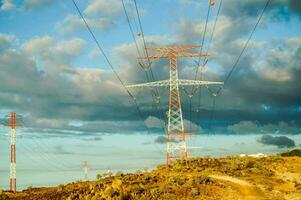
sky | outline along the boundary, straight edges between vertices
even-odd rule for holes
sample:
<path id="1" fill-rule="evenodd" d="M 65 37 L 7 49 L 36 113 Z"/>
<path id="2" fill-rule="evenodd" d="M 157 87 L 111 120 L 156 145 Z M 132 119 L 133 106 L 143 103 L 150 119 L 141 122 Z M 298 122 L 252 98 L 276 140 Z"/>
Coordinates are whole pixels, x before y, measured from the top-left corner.
<path id="1" fill-rule="evenodd" d="M 0 0 L 0 111 L 1 121 L 5 121 L 4 114 L 14 111 L 24 116 L 20 121 L 25 125 L 17 129 L 20 158 L 19 170 L 32 168 L 42 173 L 45 163 L 50 163 L 45 169 L 57 170 L 68 168 L 77 169 L 73 180 L 81 177 L 81 161 L 88 160 L 100 169 L 133 169 L 142 168 L 145 162 L 150 166 L 165 162 L 165 144 L 157 141 L 165 134 L 161 127 L 160 120 L 166 122 L 168 91 L 164 88 L 159 90 L 162 105 L 159 111 L 153 103 L 150 89 L 130 91 L 136 97 L 142 115 L 139 115 L 133 101 L 125 91 L 96 45 L 78 14 L 72 1 L 46 0 Z M 266 10 L 246 49 L 233 73 L 217 97 L 213 97 L 211 91 L 218 91 L 217 87 L 199 88 L 190 103 L 184 89 L 180 89 L 185 128 L 199 139 L 192 140 L 193 145 L 202 148 L 207 145 L 210 151 L 194 150 L 194 155 L 222 155 L 234 153 L 254 153 L 262 151 L 271 153 L 283 150 L 282 141 L 286 148 L 292 139 L 296 146 L 300 146 L 301 118 L 301 93 L 299 84 L 301 72 L 301 2 L 296 0 L 272 0 Z M 203 45 L 202 51 L 209 51 L 208 63 L 198 71 L 198 77 L 211 81 L 224 81 L 242 50 L 265 5 L 266 0 L 223 0 L 213 33 L 213 28 L 220 0 L 211 7 L 205 35 L 203 38 L 209 0 L 204 0 L 136 0 L 147 47 L 182 45 Z M 144 83 L 148 81 L 146 74 L 137 61 L 138 53 L 127 22 L 121 0 L 75 0 L 117 73 L 125 84 Z M 123 0 L 133 28 L 139 51 L 145 54 L 137 16 L 133 0 Z M 0 127 L 0 170 L 6 177 L 8 166 L 8 127 Z M 179 77 L 187 79 L 194 79 L 197 67 L 195 59 L 179 59 Z M 163 59 L 152 62 L 151 66 L 155 80 L 168 79 L 168 62 Z M 66 176 L 54 178 L 52 184 L 71 180 Z M 236 139 L 247 145 L 231 150 L 232 146 L 236 144 Z M 218 148 L 221 140 L 224 146 L 229 146 L 223 154 Z M 37 177 L 35 184 L 51 184 L 50 182 L 40 182 Z M 27 154 L 26 158 L 31 157 L 31 161 L 22 159 L 22 153 Z M 6 187 L 4 179 L 0 178 L 1 186 Z M 24 181 L 24 187 L 31 184 Z M 208 143 L 201 142 L 205 137 Z M 267 134 L 273 136 L 261 138 Z M 186 88 L 189 92 L 193 88 Z M 111 164 L 107 165 L 107 159 Z"/>

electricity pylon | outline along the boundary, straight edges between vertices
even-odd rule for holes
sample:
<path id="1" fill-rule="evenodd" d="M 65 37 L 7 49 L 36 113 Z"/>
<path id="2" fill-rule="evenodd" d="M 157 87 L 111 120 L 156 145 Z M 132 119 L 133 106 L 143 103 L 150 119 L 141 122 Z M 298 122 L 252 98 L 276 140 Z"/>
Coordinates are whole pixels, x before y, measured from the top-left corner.
<path id="1" fill-rule="evenodd" d="M 10 119 L 11 120 L 3 125 L 11 127 L 10 136 L 11 136 L 10 155 L 11 160 L 10 161 L 10 181 L 9 183 L 10 187 L 10 191 L 16 192 L 16 128 L 17 126 L 21 126 L 22 124 L 17 122 L 16 119 L 23 116 L 20 115 L 15 113 L 16 112 L 11 112 L 11 113 L 5 116 L 6 117 Z"/>
<path id="2" fill-rule="evenodd" d="M 88 162 L 86 161 L 84 161 L 82 167 L 83 165 L 84 176 L 84 180 L 87 181 L 88 181 Z"/>
<path id="3" fill-rule="evenodd" d="M 194 46 L 181 46 L 167 47 L 145 48 L 149 50 L 158 51 L 158 53 L 152 55 L 148 55 L 144 57 L 138 57 L 138 59 L 154 59 L 167 58 L 169 61 L 169 80 L 165 80 L 140 84 L 130 85 L 126 88 L 133 88 L 156 87 L 169 86 L 169 105 L 168 116 L 167 139 L 167 145 L 166 156 L 167 164 L 170 164 L 172 160 L 179 159 L 187 159 L 188 154 L 186 142 L 186 133 L 184 129 L 183 119 L 181 107 L 181 102 L 179 90 L 179 86 L 193 86 L 210 85 L 215 84 L 220 85 L 224 83 L 222 82 L 201 81 L 197 80 L 187 80 L 179 79 L 178 76 L 177 58 L 184 57 L 192 57 L 209 56 L 206 54 L 195 53 L 185 52 L 185 51 L 197 48 L 200 46 L 192 45 Z"/>

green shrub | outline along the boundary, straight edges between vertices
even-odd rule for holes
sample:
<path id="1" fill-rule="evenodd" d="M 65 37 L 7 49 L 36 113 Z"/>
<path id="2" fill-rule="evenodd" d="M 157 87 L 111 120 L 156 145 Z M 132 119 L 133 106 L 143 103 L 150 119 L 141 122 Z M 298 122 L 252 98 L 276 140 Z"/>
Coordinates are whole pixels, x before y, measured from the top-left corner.
<path id="1" fill-rule="evenodd" d="M 96 177 L 97 180 L 101 180 L 103 177 L 103 175 L 99 174 L 97 174 Z"/>
<path id="2" fill-rule="evenodd" d="M 281 153 L 280 155 L 284 157 L 288 157 L 295 156 L 301 157 L 301 149 L 293 149 L 293 150 L 286 152 Z"/>
<path id="3" fill-rule="evenodd" d="M 28 186 L 27 189 L 27 190 L 31 190 L 33 187 L 32 186 Z"/>
<path id="4" fill-rule="evenodd" d="M 246 164 L 246 168 L 254 168 L 255 164 L 255 161 L 251 160 L 249 160 Z"/>

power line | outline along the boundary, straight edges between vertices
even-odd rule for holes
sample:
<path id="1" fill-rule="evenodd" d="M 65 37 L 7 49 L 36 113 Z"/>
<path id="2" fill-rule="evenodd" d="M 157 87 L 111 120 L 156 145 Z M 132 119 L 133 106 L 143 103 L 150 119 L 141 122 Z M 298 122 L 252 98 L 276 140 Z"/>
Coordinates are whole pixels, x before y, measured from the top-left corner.
<path id="1" fill-rule="evenodd" d="M 200 55 L 203 51 L 203 47 L 205 40 L 206 33 L 207 31 L 207 27 L 209 19 L 211 7 L 211 4 L 209 0 L 209 3 L 207 13 L 205 25 L 202 39 L 200 49 Z M 189 111 L 189 115 L 190 127 L 193 125 L 191 123 L 192 119 L 192 98 L 196 92 L 197 90 L 197 89 L 194 85 L 191 90 L 190 94 L 188 94 L 189 98 L 189 107 L 190 107 Z M 200 65 L 201 57 L 199 57 L 197 62 L 196 63 L 197 65 L 194 80 L 198 79 L 197 78 L 198 73 Z M 202 70 L 201 73 L 201 79 L 199 80 L 202 80 Z M 200 92 L 201 92 L 201 86 L 200 88 Z M 188 93 L 184 90 L 186 94 Z M 199 95 L 199 100 L 200 98 L 200 94 Z M 203 64 L 202 69 L 204 66 Z M 206 58 L 205 60 L 207 60 Z M 200 102 L 199 103 L 200 105 Z"/>
<path id="2" fill-rule="evenodd" d="M 61 160 L 56 154 L 52 153 L 51 149 L 46 143 L 42 142 L 41 137 L 39 141 L 38 138 L 33 136 L 32 138 L 31 136 L 31 141 L 33 141 L 34 142 L 36 147 L 38 147 L 40 153 L 44 155 L 47 159 L 56 161 L 57 164 L 63 168 L 70 168 L 70 166 L 74 166 L 74 163 L 72 163 L 66 160 L 67 159 Z M 60 162 L 57 162 L 58 161 Z"/>
<path id="3" fill-rule="evenodd" d="M 201 44 L 200 51 L 199 53 L 201 54 L 203 50 L 203 46 L 205 41 L 206 31 L 207 33 L 207 27 L 209 19 L 211 9 L 211 5 L 210 2 L 209 2 L 207 14 L 206 18 L 206 22 L 205 25 L 202 39 Z M 195 81 L 197 78 L 197 76 L 199 68 L 201 57 L 198 58 L 196 73 L 195 76 Z"/>
<path id="4" fill-rule="evenodd" d="M 242 50 L 234 63 L 230 71 L 226 77 L 224 81 L 224 86 L 228 81 L 236 68 L 241 58 L 241 57 L 245 51 L 251 39 L 259 24 L 267 8 L 270 3 L 271 0 L 267 0 L 265 5 L 262 11 L 259 16 L 257 21 L 251 32 L 251 33 L 248 38 L 244 45 Z M 221 91 L 223 88 L 224 87 L 220 87 L 215 94 L 218 95 Z"/>
<path id="5" fill-rule="evenodd" d="M 144 122 L 141 111 L 136 100 L 136 99 L 130 92 L 126 87 L 124 83 L 119 75 L 106 55 L 103 49 L 97 39 L 95 35 L 91 29 L 85 18 L 79 8 L 75 1 L 76 0 L 72 0 L 73 3 L 78 13 L 84 22 L 85 25 L 91 35 L 97 46 L 100 51 L 105 58 L 106 61 L 113 72 L 121 84 L 124 89 L 132 99 L 141 118 Z"/>
<path id="6" fill-rule="evenodd" d="M 152 81 L 153 82 L 155 82 L 155 77 L 152 69 L 150 60 L 148 56 L 148 52 L 144 35 L 144 33 L 141 20 L 140 17 L 139 11 L 136 0 L 134 0 L 135 9 L 137 16 L 143 42 L 144 47 L 146 55 L 148 62 L 148 67 L 141 67 L 144 69 L 148 83 L 151 79 Z M 160 93 L 158 89 L 158 88 L 153 89 L 153 87 L 151 90 L 152 94 L 151 92 L 153 102 L 158 113 L 157 114 L 159 117 L 159 111 L 162 116 L 163 120 L 165 118 L 165 116 L 162 110 L 161 100 L 160 97 Z M 160 119 L 159 118 L 161 127 L 165 132 L 165 125 L 166 127 L 165 121 L 162 121 L 162 119 Z M 146 70 L 147 69 L 151 70 L 150 71 L 151 77 L 152 78 L 150 79 Z M 123 2 L 124 9 L 125 13 L 126 11 L 125 7 Z M 130 27 L 130 23 L 128 19 L 128 21 Z M 141 57 L 139 53 L 138 51 L 139 56 Z M 134 39 L 135 41 L 135 37 L 133 37 Z M 139 63 L 140 65 L 142 64 L 140 63 Z M 132 34 L 133 36 L 133 33 Z"/>
<path id="7" fill-rule="evenodd" d="M 206 54 L 208 54 L 211 46 L 211 44 L 213 40 L 214 33 L 216 28 L 216 26 L 220 12 L 223 0 L 220 0 L 219 7 L 218 5 L 218 10 L 216 16 L 213 27 L 207 49 Z M 201 70 L 201 81 L 202 79 L 203 73 L 203 69 L 206 65 L 209 60 L 208 58 L 204 60 Z M 199 109 L 201 105 L 200 106 L 201 102 L 201 89 L 200 87 L 200 92 L 198 98 L 198 109 Z M 209 92 L 211 92 L 210 89 Z M 209 90 L 209 87 L 208 88 Z"/>
<path id="8" fill-rule="evenodd" d="M 213 28 L 211 33 L 210 38 L 208 45 L 208 47 L 206 53 L 207 54 L 209 53 L 210 47 L 213 40 L 213 38 L 216 26 L 218 19 L 222 4 L 223 0 L 220 0 L 219 6 L 218 9 L 214 23 Z M 206 29 L 210 12 L 211 5 L 209 2 L 209 5 L 206 21 L 205 31 L 204 30 L 203 40 L 204 42 L 205 33 L 206 33 Z M 208 58 L 205 58 L 201 68 L 201 79 L 202 81 L 203 69 L 209 60 Z M 200 59 L 197 64 L 198 64 L 198 69 L 200 66 Z M 196 80 L 198 72 L 197 70 L 195 77 L 195 81 Z M 200 102 L 200 94 L 199 96 L 199 104 Z M 203 44 L 202 45 L 203 47 Z"/>
<path id="9" fill-rule="evenodd" d="M 212 129 L 212 123 L 215 111 L 216 105 L 216 96 L 212 96 L 213 100 L 212 103 L 212 107 L 210 115 L 209 125 L 208 129 L 208 133 L 209 135 Z"/>
<path id="10" fill-rule="evenodd" d="M 169 105 L 168 116 L 167 146 L 166 155 L 168 165 L 173 159 L 187 159 L 188 153 L 186 142 L 186 133 L 184 128 L 184 124 L 181 106 L 181 101 L 179 91 L 180 86 L 195 85 L 201 85 L 204 83 L 202 81 L 198 82 L 194 80 L 187 80 L 179 79 L 178 74 L 178 70 L 177 59 L 183 57 L 190 57 L 205 56 L 201 54 L 184 52 L 191 49 L 197 48 L 197 46 L 176 46 L 174 47 L 164 47 L 150 48 L 153 50 L 158 52 L 148 56 L 153 59 L 167 58 L 169 61 L 169 74 L 170 76 L 168 80 L 166 80 L 148 83 L 137 84 L 126 86 L 129 88 L 136 88 L 155 87 L 170 86 L 169 96 L 169 100 L 168 107 Z M 223 84 L 219 82 L 214 82 L 206 81 L 206 84 Z"/>
<path id="11" fill-rule="evenodd" d="M 27 149 L 26 144 L 22 145 L 23 149 L 28 152 L 30 152 L 31 155 L 33 155 L 35 152 L 36 154 L 40 159 L 36 159 L 40 161 L 41 159 L 43 160 L 43 164 L 47 164 L 47 166 L 49 166 L 53 169 L 55 169 L 59 171 L 63 170 L 66 169 L 61 166 L 59 166 L 57 162 L 55 163 L 48 158 L 50 157 L 45 156 L 45 154 L 41 152 L 41 149 L 37 150 L 36 149 L 35 147 L 34 149 L 32 144 L 31 147 L 32 148 L 28 148 Z M 36 145 L 35 145 L 36 147 L 38 146 Z M 32 139 L 31 141 L 33 141 Z M 21 142 L 20 144 L 22 144 Z"/>
<path id="12" fill-rule="evenodd" d="M 153 72 L 151 67 L 151 63 L 150 61 L 148 52 L 146 43 L 144 35 L 144 31 L 142 25 L 141 18 L 139 12 L 139 11 L 136 0 L 134 0 L 134 3 L 137 16 L 138 20 L 138 23 L 141 31 L 141 35 L 143 40 L 143 44 L 145 49 L 146 56 L 148 61 L 149 67 L 153 81 L 155 81 L 154 73 Z M 159 93 L 157 89 L 156 87 L 157 96 Z"/>
<path id="13" fill-rule="evenodd" d="M 138 45 L 133 29 L 131 25 L 129 16 L 126 9 L 124 2 L 124 0 L 121 0 L 122 2 L 123 9 L 126 17 L 127 23 L 128 23 L 131 34 L 132 37 L 135 43 L 135 46 L 139 56 L 141 57 L 141 55 Z"/>
<path id="14" fill-rule="evenodd" d="M 98 48 L 104 57 L 106 61 L 115 75 L 117 77 L 121 84 L 129 95 L 132 96 L 130 92 L 129 92 L 125 86 L 125 85 L 121 79 L 117 72 L 114 68 L 112 64 L 106 55 L 104 51 L 98 41 L 96 37 L 90 27 L 85 18 L 81 12 L 78 6 L 75 1 L 76 0 L 72 0 L 73 3 L 76 8 L 77 11 L 80 16 L 84 22 L 85 25 L 90 33 Z"/>
<path id="15" fill-rule="evenodd" d="M 248 39 L 245 44 L 241 52 L 236 60 L 229 73 L 225 79 L 224 83 L 226 84 L 230 78 L 240 60 L 240 59 L 247 47 L 255 31 L 263 16 L 263 15 L 267 8 L 271 0 L 267 0 L 267 1 L 257 21 L 253 29 L 252 30 L 251 34 L 250 34 Z"/>
<path id="16" fill-rule="evenodd" d="M 144 31 L 143 30 L 141 21 L 139 12 L 136 0 L 134 0 L 134 3 L 136 12 L 138 19 L 138 23 L 141 31 L 141 35 L 143 40 L 143 42 L 145 49 L 146 56 L 148 57 L 148 49 L 147 51 L 146 44 L 144 35 Z M 148 62 L 150 66 L 151 64 L 150 59 L 148 58 Z"/>
<path id="17" fill-rule="evenodd" d="M 233 73 L 239 62 L 241 57 L 245 51 L 252 37 L 260 22 L 267 8 L 270 3 L 271 0 L 267 0 L 265 5 L 261 13 L 260 14 L 258 19 L 248 38 L 248 39 L 244 45 L 243 49 L 242 50 L 236 60 L 230 71 L 226 77 L 224 81 L 224 86 L 228 81 Z M 214 92 L 209 90 L 214 97 L 214 105 L 212 108 L 212 114 L 210 118 L 210 124 L 213 119 L 214 115 L 214 111 L 216 107 L 215 102 L 215 97 L 219 95 L 219 94 L 223 88 L 224 87 L 220 87 L 217 91 L 218 92 Z M 211 126 L 209 131 L 210 133 L 211 128 Z"/>
<path id="18" fill-rule="evenodd" d="M 138 24 L 137 23 L 134 15 L 133 14 L 133 19 L 134 25 L 136 29 L 137 32 L 139 32 Z M 129 1 L 129 5 L 134 12 L 135 10 L 135 9 L 131 0 L 127 0 Z"/>
<path id="19" fill-rule="evenodd" d="M 208 53 L 210 49 L 211 44 L 213 40 L 214 33 L 216 28 L 216 26 L 220 12 L 223 1 L 224 0 L 220 0 L 219 6 L 218 9 L 214 23 L 210 38 L 208 45 L 207 52 Z"/>

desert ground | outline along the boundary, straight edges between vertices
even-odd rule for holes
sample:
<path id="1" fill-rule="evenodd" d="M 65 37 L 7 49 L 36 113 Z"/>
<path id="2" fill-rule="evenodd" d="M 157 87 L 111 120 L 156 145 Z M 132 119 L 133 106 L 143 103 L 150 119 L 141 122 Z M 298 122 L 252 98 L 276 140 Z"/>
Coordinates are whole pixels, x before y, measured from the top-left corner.
<path id="1" fill-rule="evenodd" d="M 69 200 L 80 199 L 94 200 L 115 199 L 182 199 L 234 200 L 301 200 L 301 157 L 293 156 L 284 157 L 279 155 L 263 157 L 258 158 L 246 156 L 242 157 L 237 156 L 233 157 L 213 158 L 209 157 L 195 158 L 184 161 L 177 161 L 170 165 L 161 165 L 149 172 L 145 171 L 138 171 L 135 173 L 124 174 L 118 171 L 115 175 L 107 174 L 98 174 L 96 181 L 77 182 L 50 188 L 29 188 L 23 191 L 14 194 L 6 191 L 1 191 L 0 200 L 11 199 L 38 200 L 48 200 L 65 199 Z"/>

